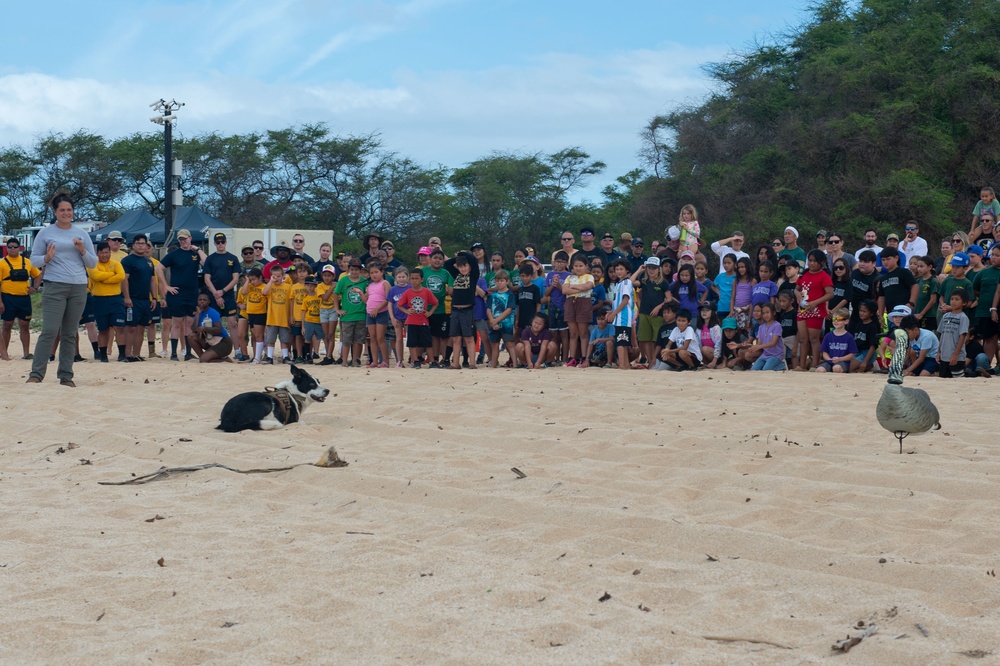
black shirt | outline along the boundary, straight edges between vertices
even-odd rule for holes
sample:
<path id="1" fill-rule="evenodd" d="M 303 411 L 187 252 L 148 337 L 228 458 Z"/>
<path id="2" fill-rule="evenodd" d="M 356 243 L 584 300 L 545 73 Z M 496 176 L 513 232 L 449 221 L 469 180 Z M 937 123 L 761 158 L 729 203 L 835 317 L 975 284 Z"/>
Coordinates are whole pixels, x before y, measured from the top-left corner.
<path id="1" fill-rule="evenodd" d="M 154 264 L 150 258 L 133 254 L 130 254 L 122 259 L 121 264 L 128 278 L 129 297 L 133 300 L 150 300 L 151 281 L 155 271 Z"/>
<path id="2" fill-rule="evenodd" d="M 797 313 L 795 308 L 790 309 L 778 313 L 778 320 L 782 327 L 782 336 L 785 337 L 793 336 L 797 335 Z"/>
<path id="3" fill-rule="evenodd" d="M 448 259 L 443 266 L 454 278 L 454 282 L 452 286 L 452 308 L 462 309 L 475 305 L 476 288 L 480 275 L 478 263 L 474 256 L 467 252 L 462 251 L 458 255 L 465 257 L 469 264 L 470 270 L 468 274 L 464 275 L 459 272 L 455 264 L 456 258 Z"/>
<path id="4" fill-rule="evenodd" d="M 161 266 L 170 269 L 169 283 L 171 287 L 175 287 L 181 290 L 197 292 L 199 288 L 198 276 L 201 267 L 198 250 L 194 248 L 187 250 L 178 248 L 165 255 L 161 261 Z"/>
<path id="5" fill-rule="evenodd" d="M 538 310 L 538 306 L 541 302 L 541 291 L 538 286 L 529 282 L 528 284 L 523 284 L 517 292 L 517 324 L 519 329 L 529 326 L 532 319 Z"/>
<path id="6" fill-rule="evenodd" d="M 664 302 L 665 296 L 669 290 L 670 282 L 666 280 L 662 280 L 658 283 L 653 282 L 646 277 L 640 281 L 639 308 L 639 314 L 650 315 L 653 308 Z"/>
<path id="7" fill-rule="evenodd" d="M 885 310 L 890 311 L 897 306 L 907 304 L 911 298 L 911 288 L 917 283 L 910 269 L 898 268 L 881 276 L 879 284 L 880 290 L 885 300 Z"/>
<path id="8" fill-rule="evenodd" d="M 662 349 L 666 349 L 668 346 L 670 333 L 676 328 L 676 323 L 665 323 L 659 328 L 656 339 L 656 347 Z"/>
<path id="9" fill-rule="evenodd" d="M 877 322 L 873 320 L 866 324 L 859 320 L 856 324 L 849 324 L 848 331 L 854 336 L 857 347 L 860 353 L 866 353 L 872 347 L 876 347 L 880 344 L 881 331 Z"/>
<path id="10" fill-rule="evenodd" d="M 833 287 L 833 297 L 828 303 L 828 307 L 832 309 L 841 303 L 846 300 L 848 302 L 842 307 L 846 307 L 852 302 L 853 296 L 853 287 L 851 279 L 846 279 L 842 281 L 834 282 Z"/>
<path id="11" fill-rule="evenodd" d="M 203 274 L 209 275 L 210 281 L 215 289 L 221 290 L 231 282 L 234 275 L 241 272 L 239 265 L 240 261 L 236 256 L 228 252 L 223 253 L 215 253 L 208 255 L 203 266 Z"/>

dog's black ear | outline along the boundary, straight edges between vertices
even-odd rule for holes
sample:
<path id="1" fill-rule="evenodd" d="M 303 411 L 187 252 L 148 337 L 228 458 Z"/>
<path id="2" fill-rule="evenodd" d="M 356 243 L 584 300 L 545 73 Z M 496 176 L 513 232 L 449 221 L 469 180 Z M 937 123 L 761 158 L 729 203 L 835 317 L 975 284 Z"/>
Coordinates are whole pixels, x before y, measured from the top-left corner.
<path id="1" fill-rule="evenodd" d="M 299 376 L 303 374 L 303 371 L 293 364 L 290 364 L 290 371 L 293 376 Z"/>

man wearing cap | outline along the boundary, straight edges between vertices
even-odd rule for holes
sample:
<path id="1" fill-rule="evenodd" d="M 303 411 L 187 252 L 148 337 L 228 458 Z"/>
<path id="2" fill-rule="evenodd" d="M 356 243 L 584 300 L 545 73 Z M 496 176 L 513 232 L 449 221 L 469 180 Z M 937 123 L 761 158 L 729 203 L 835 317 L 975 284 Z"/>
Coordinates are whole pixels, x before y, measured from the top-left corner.
<path id="1" fill-rule="evenodd" d="M 633 237 L 629 232 L 625 232 L 620 235 L 619 240 L 618 250 L 624 257 L 628 257 L 631 253 L 631 250 Z"/>
<path id="2" fill-rule="evenodd" d="M 197 299 L 199 291 L 198 273 L 207 256 L 202 250 L 192 245 L 190 231 L 181 228 L 176 235 L 179 247 L 167 253 L 161 260 L 161 266 L 170 271 L 167 293 L 167 307 L 171 320 L 170 338 L 171 348 L 171 360 L 178 360 L 177 349 L 179 341 L 186 338 L 190 334 L 194 316 L 197 309 Z M 189 349 L 184 359 L 194 358 Z"/>
<path id="3" fill-rule="evenodd" d="M 296 233 L 292 239 L 292 246 L 293 252 L 299 256 L 311 265 L 315 263 L 314 259 L 304 251 L 305 239 L 301 234 Z"/>
<path id="4" fill-rule="evenodd" d="M 365 252 L 360 256 L 359 260 L 362 264 L 362 266 L 367 266 L 370 259 L 377 258 L 378 251 L 385 239 L 374 233 L 369 233 L 363 240 L 363 245 Z"/>
<path id="5" fill-rule="evenodd" d="M 241 250 L 241 256 L 242 260 L 239 265 L 239 267 L 241 274 L 246 275 L 251 269 L 256 268 L 263 270 L 265 264 L 255 259 L 255 251 L 253 247 L 249 245 L 243 247 Z"/>
<path id="6" fill-rule="evenodd" d="M 823 229 L 817 230 L 816 239 L 817 250 L 818 249 L 824 252 L 827 252 L 827 242 L 828 232 Z"/>
<path id="7" fill-rule="evenodd" d="M 384 266 L 387 280 L 397 268 L 403 265 L 403 263 L 395 257 L 395 250 L 394 245 L 390 240 L 386 240 L 382 243 L 381 250 L 386 251 L 387 259 L 386 265 Z"/>
<path id="8" fill-rule="evenodd" d="M 806 262 L 806 254 L 804 250 L 798 246 L 799 233 L 795 227 L 791 226 L 786 226 L 783 235 L 785 246 L 778 254 L 778 256 L 786 256 L 796 261 L 801 269 L 805 268 Z"/>
<path id="9" fill-rule="evenodd" d="M 886 249 L 891 248 L 898 251 L 899 241 L 899 236 L 894 233 L 887 234 L 886 243 Z M 876 266 L 880 273 L 884 275 L 887 271 L 882 263 L 882 252 L 877 253 Z M 907 264 L 906 256 L 900 252 L 898 254 L 900 268 L 905 268 Z"/>
<path id="10" fill-rule="evenodd" d="M 713 243 L 710 246 L 713 252 L 719 257 L 720 265 L 719 275 L 725 272 L 722 261 L 726 255 L 734 255 L 734 261 L 742 257 L 750 258 L 748 254 L 742 250 L 745 240 L 744 233 L 738 230 L 733 232 L 732 236 Z"/>
<path id="11" fill-rule="evenodd" d="M 912 309 L 916 302 L 918 295 L 918 286 L 912 272 L 899 266 L 900 253 L 894 248 L 886 247 L 881 254 L 883 265 L 887 272 L 881 276 L 879 284 L 878 313 L 880 319 L 885 312 L 890 311 L 899 305 L 905 305 Z"/>
<path id="12" fill-rule="evenodd" d="M 608 266 L 614 261 L 626 257 L 615 248 L 614 241 L 614 237 L 609 231 L 603 234 L 600 243 L 600 252 L 598 256 L 602 261 L 606 271 Z"/>
<path id="13" fill-rule="evenodd" d="M 42 272 L 33 266 L 28 258 L 21 255 L 21 247 L 17 237 L 10 237 L 6 242 L 7 255 L 0 262 L 0 317 L 3 326 L 0 330 L 0 359 L 9 360 L 8 349 L 14 321 L 18 321 L 20 339 L 23 350 L 22 358 L 28 360 L 34 359 L 30 349 L 30 334 L 29 323 L 32 316 L 31 294 L 37 292 L 33 282 L 37 282 Z"/>
<path id="14" fill-rule="evenodd" d="M 659 250 L 658 254 L 662 260 L 664 257 L 669 258 L 676 262 L 679 260 L 681 229 L 676 225 L 672 225 L 666 230 L 667 244 Z"/>
<path id="15" fill-rule="evenodd" d="M 241 273 L 240 260 L 234 255 L 226 250 L 228 239 L 225 233 L 216 233 L 213 238 L 216 251 L 205 259 L 203 266 L 203 278 L 206 289 L 211 295 L 212 307 L 217 310 L 226 321 L 227 332 L 235 335 L 237 323 L 236 290 Z"/>
<path id="16" fill-rule="evenodd" d="M 916 257 L 928 256 L 928 246 L 926 240 L 919 236 L 919 226 L 915 220 L 909 220 L 904 226 L 905 236 L 899 248 L 901 254 L 905 255 L 907 262 Z"/>
<path id="17" fill-rule="evenodd" d="M 627 257 L 631 267 L 631 272 L 633 273 L 643 266 L 648 258 L 647 256 L 643 254 L 644 246 L 644 242 L 642 238 L 634 237 L 631 242 L 629 255 Z"/>
<path id="18" fill-rule="evenodd" d="M 119 263 L 129 254 L 123 247 L 125 240 L 121 232 L 117 230 L 114 230 L 107 235 L 106 239 L 111 249 L 111 259 Z"/>
<path id="19" fill-rule="evenodd" d="M 293 264 L 292 255 L 292 250 L 283 242 L 271 248 L 270 253 L 275 259 L 265 265 L 262 272 L 265 281 L 270 280 L 270 271 L 272 266 L 279 265 L 287 272 Z"/>
<path id="20" fill-rule="evenodd" d="M 871 250 L 877 255 L 881 252 L 883 248 L 877 245 L 877 233 L 874 229 L 868 228 L 864 234 L 864 238 L 865 246 L 857 251 L 855 253 L 855 258 L 860 259 L 860 254 L 866 250 Z"/>
<path id="21" fill-rule="evenodd" d="M 595 233 L 592 227 L 587 226 L 580 229 L 581 247 L 579 251 L 587 257 L 588 266 L 596 258 L 603 260 L 603 251 L 595 244 Z"/>

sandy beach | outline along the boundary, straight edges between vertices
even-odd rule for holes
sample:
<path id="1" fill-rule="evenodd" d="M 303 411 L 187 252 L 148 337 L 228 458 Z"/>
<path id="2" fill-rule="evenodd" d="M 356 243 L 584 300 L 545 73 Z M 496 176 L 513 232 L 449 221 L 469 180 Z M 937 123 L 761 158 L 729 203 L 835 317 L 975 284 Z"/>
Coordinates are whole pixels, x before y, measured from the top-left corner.
<path id="1" fill-rule="evenodd" d="M 25 385 L 29 361 L 2 362 L 4 444 L 0 449 L 0 495 L 2 504 L 0 661 L 4 663 L 125 664 L 143 663 L 751 664 L 827 662 L 834 642 L 856 632 L 859 620 L 880 628 L 837 662 L 849 664 L 956 664 L 1000 660 L 1000 491 L 1000 456 L 994 423 L 1000 380 L 906 380 L 929 391 L 941 411 L 943 430 L 906 440 L 902 456 L 892 435 L 878 427 L 873 411 L 885 377 L 713 371 L 666 373 L 589 369 L 421 371 L 311 368 L 336 397 L 308 409 L 304 422 L 277 431 L 228 434 L 213 429 L 228 397 L 285 380 L 287 368 L 179 363 L 157 359 L 139 364 L 76 364 L 76 389 L 58 386 L 53 363 L 44 384 Z M 218 468 L 167 477 L 144 485 L 103 486 L 168 467 L 220 463 L 242 470 L 312 463 L 332 444 L 350 466 L 243 475 Z"/>

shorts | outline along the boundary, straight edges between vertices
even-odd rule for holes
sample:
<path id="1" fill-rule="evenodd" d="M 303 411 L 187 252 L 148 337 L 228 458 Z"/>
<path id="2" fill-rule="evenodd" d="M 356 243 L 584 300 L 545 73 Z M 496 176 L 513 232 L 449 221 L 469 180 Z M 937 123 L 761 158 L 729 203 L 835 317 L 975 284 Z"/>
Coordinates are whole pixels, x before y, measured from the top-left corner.
<path id="1" fill-rule="evenodd" d="M 824 368 L 828 372 L 832 372 L 835 365 L 840 366 L 843 372 L 848 373 L 850 370 L 850 362 L 842 362 L 834 363 L 830 361 L 824 361 L 818 366 Z"/>
<path id="2" fill-rule="evenodd" d="M 914 375 L 918 375 L 925 371 L 926 371 L 933 375 L 939 372 L 939 365 L 936 359 L 930 358 L 928 357 L 919 365 L 914 369 Z"/>
<path id="3" fill-rule="evenodd" d="M 821 330 L 825 321 L 824 317 L 810 317 L 806 318 L 799 315 L 797 317 L 797 322 L 806 322 L 807 329 L 814 330 Z"/>
<path id="4" fill-rule="evenodd" d="M 417 348 L 427 348 L 432 346 L 432 342 L 431 327 L 422 325 L 406 325 L 406 341 L 407 347 L 412 349 Z"/>
<path id="5" fill-rule="evenodd" d="M 373 316 L 366 314 L 366 325 L 379 325 L 388 326 L 390 323 L 390 319 L 388 311 L 380 311 L 377 315 Z"/>
<path id="6" fill-rule="evenodd" d="M 869 352 L 866 351 L 855 354 L 854 359 L 859 363 L 864 364 L 868 353 Z M 868 364 L 874 364 L 876 355 L 874 353 Z"/>
<path id="7" fill-rule="evenodd" d="M 548 309 L 549 327 L 552 331 L 564 330 L 568 328 L 565 316 L 565 313 L 563 309 L 550 304 Z M 589 323 L 590 319 L 587 320 Z"/>
<path id="8" fill-rule="evenodd" d="M 628 348 L 632 347 L 632 331 L 631 327 L 615 326 L 615 334 L 614 345 L 616 348 L 621 347 Z"/>
<path id="9" fill-rule="evenodd" d="M 450 319 L 450 315 L 443 313 L 435 313 L 429 317 L 431 335 L 436 338 L 449 338 Z"/>
<path id="10" fill-rule="evenodd" d="M 248 321 L 251 326 L 265 326 L 267 316 L 265 312 L 261 314 L 249 314 L 247 317 Z"/>
<path id="11" fill-rule="evenodd" d="M 663 324 L 663 318 L 658 316 L 646 315 L 640 313 L 638 316 L 638 327 L 637 336 L 639 342 L 655 342 L 660 328 Z"/>
<path id="12" fill-rule="evenodd" d="M 566 322 L 589 324 L 593 321 L 593 306 L 590 297 L 567 297 L 565 305 L 565 318 Z"/>
<path id="13" fill-rule="evenodd" d="M 794 336 L 785 336 L 782 338 L 785 349 L 785 356 L 786 360 L 791 358 L 796 352 L 797 336 L 793 335 Z"/>
<path id="14" fill-rule="evenodd" d="M 606 345 L 602 344 L 590 355 L 589 360 L 591 364 L 600 365 L 605 365 L 608 361 L 608 354 Z"/>
<path id="15" fill-rule="evenodd" d="M 152 319 L 151 301 L 147 300 L 133 300 L 132 308 L 126 308 L 125 327 L 143 327 L 148 326 Z"/>
<path id="16" fill-rule="evenodd" d="M 992 317 L 977 317 L 977 335 L 983 339 L 986 339 L 997 336 L 1000 331 L 1000 324 L 992 320 Z"/>
<path id="17" fill-rule="evenodd" d="M 482 336 L 488 335 L 493 332 L 490 326 L 488 321 L 484 319 L 480 319 L 474 321 L 475 330 Z"/>
<path id="18" fill-rule="evenodd" d="M 170 294 L 169 292 L 166 297 L 167 303 L 167 310 L 171 318 L 193 317 L 197 309 L 197 291 L 193 295 L 186 293 Z"/>
<path id="19" fill-rule="evenodd" d="M 0 318 L 3 321 L 9 322 L 18 319 L 25 321 L 30 321 L 32 314 L 32 310 L 31 297 L 27 295 L 20 296 L 3 293 L 2 300 L 5 309 Z"/>
<path id="20" fill-rule="evenodd" d="M 231 337 L 224 337 L 221 341 L 209 348 L 212 352 L 213 350 L 219 359 L 224 358 L 233 352 L 233 343 Z"/>
<path id="21" fill-rule="evenodd" d="M 339 315 L 338 311 L 334 308 L 320 308 L 320 323 L 326 323 L 335 322 L 339 321 Z"/>
<path id="22" fill-rule="evenodd" d="M 234 291 L 230 291 L 223 294 L 223 304 L 220 311 L 221 317 L 237 317 L 238 311 L 236 304 L 236 297 Z M 212 302 L 212 307 L 218 307 L 213 297 Z"/>
<path id="23" fill-rule="evenodd" d="M 299 323 L 291 326 L 290 329 L 290 333 L 293 338 L 302 337 L 302 326 L 300 321 Z"/>
<path id="24" fill-rule="evenodd" d="M 149 324 L 152 325 L 161 323 L 162 319 L 162 313 L 163 309 L 159 302 L 154 310 L 151 310 Z"/>
<path id="25" fill-rule="evenodd" d="M 97 296 L 93 297 L 93 302 L 94 316 L 98 331 L 104 331 L 114 327 L 121 327 L 125 325 L 125 311 L 124 298 L 120 295 L 115 296 Z"/>
<path id="26" fill-rule="evenodd" d="M 81 315 L 80 324 L 82 325 L 95 322 L 95 319 L 93 301 L 93 296 L 89 292 L 86 299 L 85 307 Z"/>
<path id="27" fill-rule="evenodd" d="M 324 334 L 321 323 L 311 322 L 304 322 L 302 326 L 302 333 L 304 341 L 308 342 L 314 339 L 323 340 L 324 338 Z"/>
<path id="28" fill-rule="evenodd" d="M 451 337 L 473 337 L 475 331 L 473 307 L 462 309 L 453 309 L 450 318 L 449 332 Z"/>
<path id="29" fill-rule="evenodd" d="M 287 344 L 291 339 L 291 333 L 289 327 L 279 326 L 267 326 L 265 332 L 265 345 L 272 345 L 277 341 Z"/>
<path id="30" fill-rule="evenodd" d="M 359 345 L 364 344 L 367 332 L 366 321 L 341 321 L 341 340 L 343 345 Z"/>

